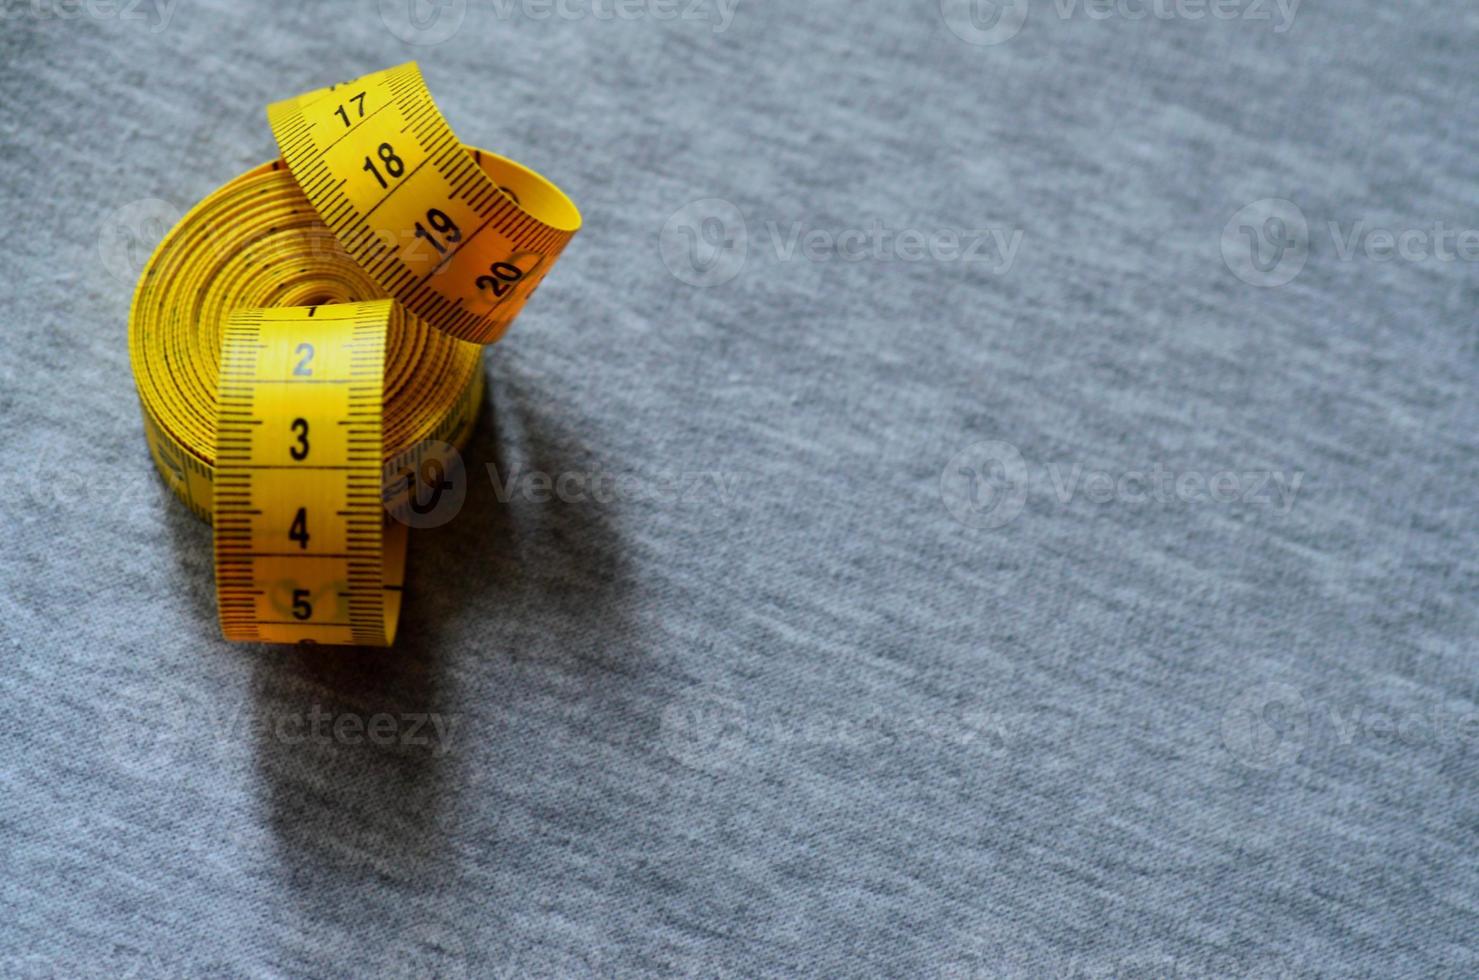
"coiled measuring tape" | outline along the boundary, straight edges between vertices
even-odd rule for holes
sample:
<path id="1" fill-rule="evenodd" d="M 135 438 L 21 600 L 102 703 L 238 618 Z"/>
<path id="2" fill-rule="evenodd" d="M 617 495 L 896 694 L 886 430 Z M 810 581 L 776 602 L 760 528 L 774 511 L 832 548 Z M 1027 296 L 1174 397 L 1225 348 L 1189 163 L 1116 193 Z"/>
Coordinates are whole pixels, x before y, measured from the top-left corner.
<path id="1" fill-rule="evenodd" d="M 130 354 L 151 455 L 170 488 L 198 515 L 215 524 L 216 581 L 222 631 L 232 641 L 388 645 L 395 637 L 403 576 L 407 526 L 385 517 L 398 503 L 393 487 L 413 495 L 415 469 L 434 444 L 464 445 L 476 420 L 484 385 L 479 346 L 499 340 L 581 225 L 579 211 L 557 187 L 530 169 L 455 140 L 413 62 L 273 104 L 266 111 L 283 157 L 231 180 L 188 212 L 159 244 L 142 273 L 130 311 Z"/>

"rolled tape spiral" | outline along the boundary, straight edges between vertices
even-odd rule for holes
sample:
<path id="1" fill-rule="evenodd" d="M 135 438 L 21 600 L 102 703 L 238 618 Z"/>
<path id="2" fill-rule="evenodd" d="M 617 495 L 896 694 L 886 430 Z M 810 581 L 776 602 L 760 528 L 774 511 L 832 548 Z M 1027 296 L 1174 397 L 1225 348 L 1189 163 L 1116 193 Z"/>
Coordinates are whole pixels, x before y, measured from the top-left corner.
<path id="1" fill-rule="evenodd" d="M 130 312 L 129 346 L 151 456 L 170 487 L 196 514 L 214 524 L 217 593 L 222 631 L 230 641 L 384 645 L 393 643 L 399 616 L 407 533 L 404 523 L 386 519 L 397 488 L 434 443 L 463 446 L 475 423 L 483 387 L 480 346 L 501 338 L 581 224 L 577 207 L 550 181 L 512 161 L 459 143 L 435 106 L 414 62 L 272 104 L 266 112 L 283 157 L 237 177 L 194 206 L 162 240 L 141 275 Z"/>

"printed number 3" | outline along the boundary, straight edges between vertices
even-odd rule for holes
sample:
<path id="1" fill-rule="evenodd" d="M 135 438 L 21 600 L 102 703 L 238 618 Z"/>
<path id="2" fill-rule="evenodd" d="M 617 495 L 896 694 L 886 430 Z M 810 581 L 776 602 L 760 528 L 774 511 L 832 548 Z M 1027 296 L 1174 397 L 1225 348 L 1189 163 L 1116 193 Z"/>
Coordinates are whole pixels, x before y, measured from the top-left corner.
<path id="1" fill-rule="evenodd" d="M 289 447 L 290 457 L 296 461 L 301 461 L 307 458 L 310 449 L 308 439 L 309 425 L 306 419 L 301 417 L 293 420 L 290 427 L 298 438 L 298 445 Z"/>

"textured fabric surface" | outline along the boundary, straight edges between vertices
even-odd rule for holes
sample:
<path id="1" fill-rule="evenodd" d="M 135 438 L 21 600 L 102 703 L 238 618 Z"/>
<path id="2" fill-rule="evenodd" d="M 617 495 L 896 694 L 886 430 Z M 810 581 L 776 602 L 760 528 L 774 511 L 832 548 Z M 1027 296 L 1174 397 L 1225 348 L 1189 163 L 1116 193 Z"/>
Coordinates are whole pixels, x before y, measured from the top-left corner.
<path id="1" fill-rule="evenodd" d="M 1464 3 L 1117 3 L 820 2 L 278 4 L 217 0 L 67 5 L 2 0 L 0 86 L 6 289 L 0 291 L 4 552 L 0 573 L 0 976 L 892 976 L 1472 976 L 1479 971 L 1479 684 L 1479 506 L 1475 76 L 1479 17 Z M 217 639 L 209 531 L 163 490 L 145 451 L 125 341 L 132 278 L 167 217 L 275 151 L 261 109 L 270 100 L 415 57 L 457 134 L 543 170 L 580 203 L 587 225 L 508 338 L 484 356 L 490 386 L 457 518 L 414 536 L 401 641 L 391 652 L 238 647 Z"/>

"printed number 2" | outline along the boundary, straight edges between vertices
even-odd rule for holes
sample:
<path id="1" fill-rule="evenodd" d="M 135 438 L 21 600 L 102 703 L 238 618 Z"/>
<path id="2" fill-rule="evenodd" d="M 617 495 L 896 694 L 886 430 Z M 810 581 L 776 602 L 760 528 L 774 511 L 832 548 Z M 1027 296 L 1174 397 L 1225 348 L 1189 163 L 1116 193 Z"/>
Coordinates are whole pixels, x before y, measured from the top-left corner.
<path id="1" fill-rule="evenodd" d="M 294 376 L 307 377 L 312 376 L 312 371 L 310 364 L 315 353 L 313 345 L 308 343 L 300 343 L 295 350 L 295 354 L 300 356 L 300 360 L 292 372 Z"/>

